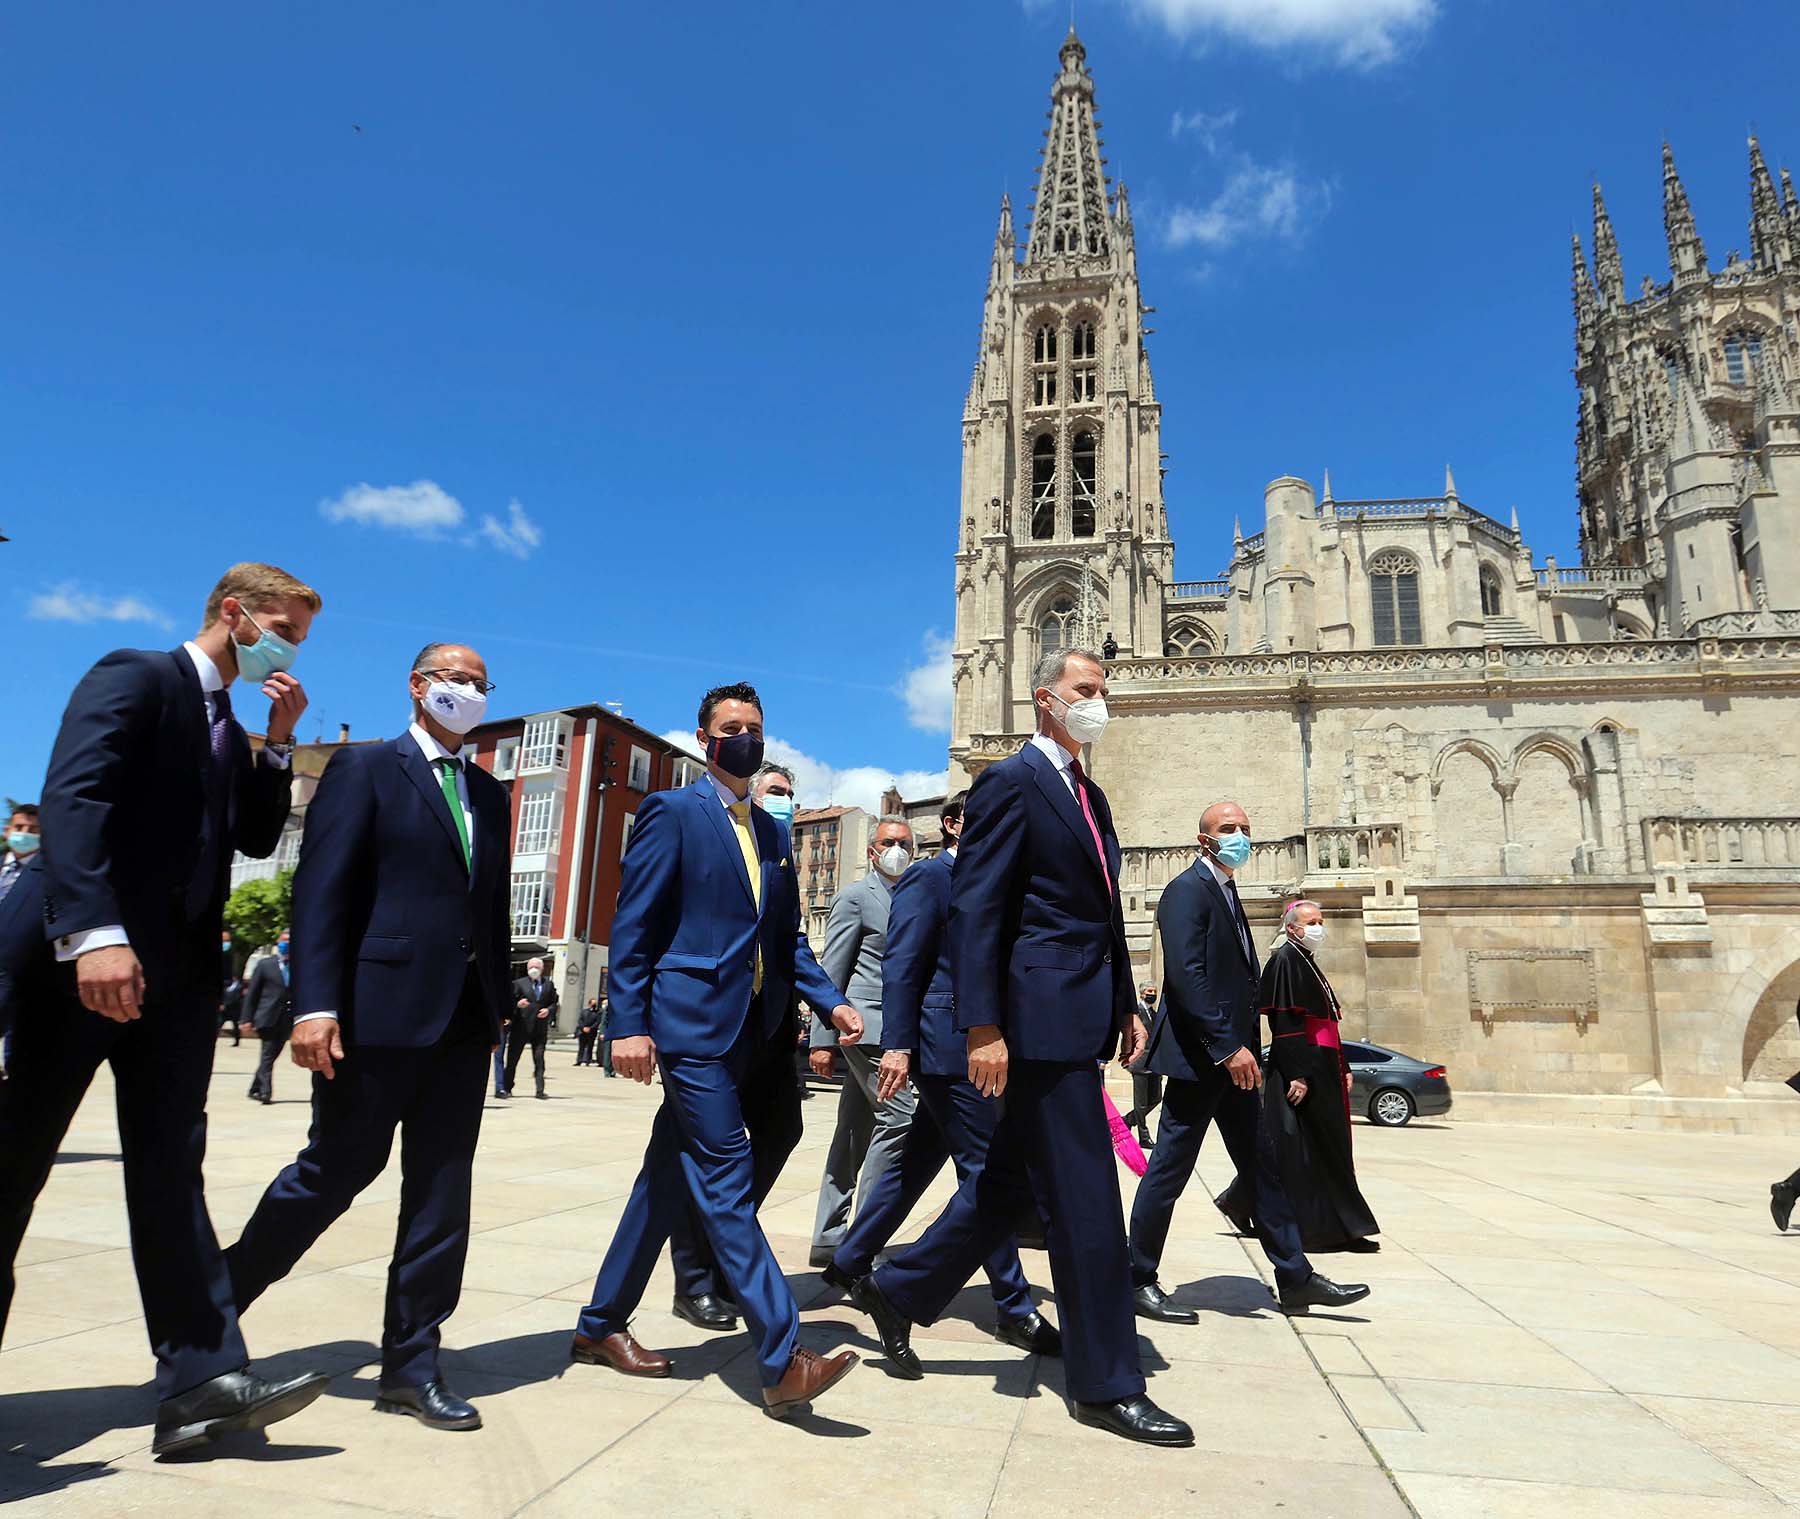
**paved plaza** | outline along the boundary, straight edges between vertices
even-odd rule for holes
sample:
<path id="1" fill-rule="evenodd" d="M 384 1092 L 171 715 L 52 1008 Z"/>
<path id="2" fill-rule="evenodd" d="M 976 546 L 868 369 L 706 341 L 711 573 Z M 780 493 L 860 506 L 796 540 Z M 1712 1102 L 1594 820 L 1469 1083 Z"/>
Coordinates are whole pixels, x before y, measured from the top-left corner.
<path id="1" fill-rule="evenodd" d="M 396 1163 L 244 1321 L 259 1368 L 334 1372 L 330 1394 L 272 1431 L 218 1443 L 207 1460 L 151 1460 L 149 1363 L 128 1254 L 109 1080 L 102 1074 L 76 1120 L 24 1246 L 13 1322 L 0 1365 L 0 1498 L 25 1515 L 544 1516 L 621 1513 L 999 1516 L 1062 1514 L 1540 1516 L 1733 1519 L 1800 1508 L 1800 1234 L 1773 1233 L 1766 1186 L 1797 1160 L 1794 1140 L 1501 1127 L 1448 1120 L 1354 1133 L 1365 1189 L 1386 1230 L 1379 1256 L 1323 1258 L 1329 1274 L 1373 1281 L 1376 1294 L 1352 1312 L 1291 1323 L 1273 1310 L 1260 1253 L 1228 1234 L 1207 1201 L 1229 1166 L 1212 1140 L 1171 1237 L 1164 1284 L 1204 1312 L 1198 1327 L 1156 1326 L 1141 1341 L 1153 1397 L 1196 1425 L 1196 1450 L 1151 1451 L 1072 1423 L 1058 1363 L 1029 1361 L 990 1339 L 984 1286 L 915 1342 L 929 1371 L 922 1384 L 889 1379 L 865 1319 L 821 1291 L 805 1257 L 834 1099 L 823 1091 L 806 1104 L 808 1131 L 762 1217 L 805 1308 L 804 1342 L 820 1350 L 852 1345 L 869 1358 L 809 1416 L 778 1424 L 762 1414 L 747 1338 L 709 1336 L 671 1318 L 665 1263 L 635 1331 L 678 1361 L 666 1383 L 566 1363 L 571 1329 L 637 1166 L 655 1094 L 573 1065 L 566 1047 L 553 1052 L 551 1101 L 490 1102 L 482 1137 L 465 1296 L 447 1331 L 447 1375 L 485 1414 L 482 1433 L 444 1434 L 373 1412 L 376 1346 L 399 1181 Z M 220 1047 L 210 1126 L 209 1197 L 222 1239 L 233 1240 L 264 1186 L 301 1142 L 308 1116 L 301 1073 L 282 1065 L 272 1108 L 245 1101 L 254 1046 Z M 1025 1265 L 1056 1316 L 1045 1255 L 1027 1251 Z"/>

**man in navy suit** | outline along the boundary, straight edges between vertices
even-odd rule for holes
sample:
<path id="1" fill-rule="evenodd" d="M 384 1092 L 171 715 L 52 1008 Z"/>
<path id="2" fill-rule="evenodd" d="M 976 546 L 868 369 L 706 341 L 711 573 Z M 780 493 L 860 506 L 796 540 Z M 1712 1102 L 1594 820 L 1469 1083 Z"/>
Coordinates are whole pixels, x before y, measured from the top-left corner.
<path id="1" fill-rule="evenodd" d="M 749 1087 L 765 1076 L 759 1055 L 787 1022 L 793 989 L 830 1015 L 846 1044 L 861 1038 L 861 1021 L 816 962 L 801 931 L 798 883 L 787 830 L 748 799 L 749 784 L 763 760 L 763 714 L 756 690 L 742 683 L 711 689 L 700 704 L 696 737 L 705 750 L 709 773 L 688 788 L 649 795 L 640 808 L 624 864 L 608 964 L 615 1065 L 620 1073 L 648 1085 L 660 1060 L 664 1091 L 640 1172 L 573 1339 L 572 1359 L 642 1376 L 667 1376 L 671 1362 L 637 1343 L 627 1329 L 662 1247 L 692 1197 L 722 1278 L 755 1337 L 766 1409 L 783 1418 L 835 1384 L 857 1361 L 850 1351 L 826 1358 L 797 1346 L 798 1306 L 755 1216 L 755 1166 L 743 1115 Z"/>
<path id="2" fill-rule="evenodd" d="M 9 934 L 15 1022 L 11 1077 L 0 1090 L 0 1328 L 12 1301 L 14 1257 L 56 1150 L 100 1063 L 110 1063 L 114 1079 L 134 1262 L 157 1366 L 158 1407 L 153 1449 L 160 1454 L 193 1448 L 228 1430 L 260 1427 L 298 1411 L 325 1389 L 322 1375 L 272 1383 L 252 1374 L 203 1192 L 206 1098 L 219 1026 L 221 918 L 233 850 L 264 858 L 275 850 L 289 810 L 293 731 L 307 700 L 289 669 L 320 605 L 318 594 L 280 568 L 252 563 L 233 566 L 211 591 L 199 635 L 173 652 L 114 651 L 87 672 L 70 699 L 54 747 L 42 797 L 41 893 L 21 883 L 6 902 L 38 907 L 39 935 L 53 944 L 23 951 L 18 933 Z M 241 676 L 270 698 L 267 744 L 256 754 L 232 713 L 230 687 Z"/>
<path id="3" fill-rule="evenodd" d="M 999 1107 L 982 1096 L 968 1080 L 967 1041 L 955 1028 L 953 980 L 946 933 L 966 792 L 950 798 L 939 816 L 946 845 L 940 854 L 910 867 L 893 886 L 884 958 L 883 1049 L 878 1070 L 877 1099 L 884 1104 L 912 1077 L 919 1101 L 897 1161 L 873 1183 L 823 1275 L 827 1284 L 847 1291 L 872 1270 L 875 1261 L 949 1159 L 961 1184 L 984 1165 Z M 1030 1353 L 1060 1356 L 1061 1335 L 1037 1313 L 1020 1263 L 1016 1238 L 1008 1237 L 984 1262 L 996 1308 L 995 1338 Z"/>
<path id="4" fill-rule="evenodd" d="M 314 1120 L 306 1148 L 270 1185 L 226 1259 L 240 1313 L 283 1276 L 386 1166 L 397 1127 L 401 1132 L 400 1218 L 388 1282 L 377 1411 L 413 1416 L 433 1429 L 479 1429 L 481 1415 L 443 1381 L 438 1360 L 441 1326 L 458 1302 L 469 1238 L 471 1178 L 490 1054 L 510 999 L 510 803 L 504 787 L 465 753 L 463 736 L 481 721 L 490 687 L 483 658 L 466 646 L 439 642 L 420 651 L 408 677 L 414 722 L 397 740 L 341 750 L 328 764 L 310 805 L 293 890 L 292 970 L 293 1058 L 314 1073 Z"/>
<path id="5" fill-rule="evenodd" d="M 1194 1432 L 1146 1397 L 1132 1315 L 1118 1185 L 1098 1065 L 1118 1047 L 1129 1061 L 1143 1043 L 1118 892 L 1119 849 L 1106 799 L 1084 772 L 1078 751 L 1099 738 L 1106 722 L 1104 672 L 1098 655 L 1071 647 L 1045 654 L 1032 675 L 1039 730 L 1021 754 L 984 769 L 972 789 L 952 881 L 948 934 L 955 997 L 954 1024 L 967 1038 L 967 1076 L 984 1097 L 1005 1099 L 985 1160 L 919 1242 L 855 1284 L 852 1299 L 872 1316 L 890 1361 L 900 1375 L 923 1375 L 910 1343 L 910 1324 L 934 1322 L 982 1262 L 1003 1244 L 1040 1195 L 1048 1212 L 1047 1242 L 1058 1303 L 1068 1389 L 1077 1419 L 1148 1444 L 1191 1446 Z"/>
<path id="6" fill-rule="evenodd" d="M 1164 959 L 1163 1002 L 1150 1035 L 1149 1071 L 1167 1078 L 1157 1143 L 1134 1200 L 1130 1232 L 1133 1301 L 1138 1315 L 1163 1322 L 1195 1323 L 1198 1314 L 1169 1300 L 1156 1279 L 1175 1205 L 1193 1172 L 1208 1125 L 1215 1120 L 1239 1175 L 1255 1179 L 1255 1217 L 1260 1244 L 1273 1266 L 1282 1309 L 1301 1314 L 1313 1306 L 1342 1306 L 1368 1296 L 1368 1286 L 1334 1283 L 1313 1270 L 1304 1253 L 1298 1223 L 1279 1178 L 1271 1140 L 1263 1128 L 1257 1092 L 1262 1076 L 1258 1054 L 1261 1044 L 1256 994 L 1261 967 L 1233 876 L 1250 855 L 1250 822 L 1237 803 L 1219 802 L 1205 810 L 1200 825 L 1201 858 L 1164 889 L 1156 912 Z"/>

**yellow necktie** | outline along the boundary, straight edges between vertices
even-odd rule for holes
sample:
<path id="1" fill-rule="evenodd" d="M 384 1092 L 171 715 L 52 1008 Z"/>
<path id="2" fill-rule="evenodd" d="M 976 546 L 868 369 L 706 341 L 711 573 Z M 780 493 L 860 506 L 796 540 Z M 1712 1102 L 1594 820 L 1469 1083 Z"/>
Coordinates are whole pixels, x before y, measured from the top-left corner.
<path id="1" fill-rule="evenodd" d="M 751 802 L 739 801 L 729 807 L 751 885 L 753 898 L 760 914 L 761 890 L 760 860 L 749 816 Z M 761 950 L 759 941 L 753 977 L 753 994 L 760 992 L 763 971 Z"/>

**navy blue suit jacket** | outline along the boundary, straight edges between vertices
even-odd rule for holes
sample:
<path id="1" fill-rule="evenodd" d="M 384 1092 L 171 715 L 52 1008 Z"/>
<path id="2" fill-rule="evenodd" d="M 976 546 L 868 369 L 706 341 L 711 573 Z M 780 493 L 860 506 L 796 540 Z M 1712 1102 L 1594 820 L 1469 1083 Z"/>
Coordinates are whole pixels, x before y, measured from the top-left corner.
<path id="1" fill-rule="evenodd" d="M 913 1070 L 919 1074 L 967 1078 L 967 1037 L 956 1028 L 954 987 L 947 930 L 955 859 L 947 851 L 906 869 L 892 890 L 883 967 L 883 1048 L 911 1051 Z"/>
<path id="2" fill-rule="evenodd" d="M 795 990 L 816 1010 L 832 1010 L 844 1000 L 815 958 L 800 926 L 800 899 L 787 828 L 755 804 L 749 810 L 760 859 L 761 887 L 759 911 L 735 829 L 708 775 L 686 788 L 652 794 L 641 804 L 625 857 L 609 955 L 607 1035 L 613 1040 L 649 1035 L 663 1055 L 716 1059 L 728 1054 L 741 1032 L 752 1001 L 756 950 L 763 955 L 762 1036 L 769 1039 L 788 1018 Z"/>
<path id="3" fill-rule="evenodd" d="M 1051 759 L 1030 744 L 1020 753 L 982 771 L 968 796 L 952 889 L 948 933 L 955 988 L 955 1025 L 964 1032 L 983 1024 L 1000 1027 L 1012 1055 L 1025 1059 L 1071 1063 L 1107 1058 L 1137 1006 L 1118 895 L 1105 882 L 1118 882 L 1119 847 L 1104 794 L 1088 780 L 1090 801 L 1106 852 L 1107 876 L 1103 878 L 1089 825 Z"/>
<path id="4" fill-rule="evenodd" d="M 5 898 L 0 900 L 0 1032 L 11 1028 L 26 998 L 37 995 L 59 970 L 43 929 L 46 878 L 40 854 L 27 862 Z M 73 967 L 61 967 L 67 983 L 65 990 L 74 994 Z"/>
<path id="5" fill-rule="evenodd" d="M 85 675 L 70 698 L 54 745 L 40 804 L 45 890 L 45 935 L 50 938 L 110 925 L 122 926 L 142 967 L 153 1005 L 175 974 L 180 944 L 193 936 L 185 913 L 188 885 L 202 858 L 207 823 L 203 782 L 209 754 L 204 695 L 191 657 L 180 648 L 166 653 L 123 649 L 106 655 Z M 232 837 L 224 841 L 217 892 L 222 903 L 232 848 L 259 859 L 274 852 L 290 810 L 291 772 L 254 757 L 242 728 L 233 723 Z M 205 980 L 216 993 L 216 962 L 207 962 Z"/>
<path id="6" fill-rule="evenodd" d="M 1242 1046 L 1258 1053 L 1261 1047 L 1256 995 L 1260 972 L 1254 958 L 1247 959 L 1228 899 L 1204 860 L 1198 860 L 1166 887 L 1157 906 L 1157 927 L 1162 943 L 1164 968 L 1160 1006 L 1150 1036 L 1148 1071 L 1179 1079 L 1200 1080 Z"/>
<path id="7" fill-rule="evenodd" d="M 290 982 L 293 1015 L 333 1011 L 346 1045 L 424 1049 L 442 1037 L 459 1005 L 472 953 L 484 993 L 491 1038 L 497 1042 L 504 1010 L 510 1007 L 510 804 L 505 788 L 477 764 L 464 764 L 474 826 L 472 879 L 439 777 L 410 733 L 390 741 L 340 750 L 328 763 L 309 807 L 293 889 Z"/>

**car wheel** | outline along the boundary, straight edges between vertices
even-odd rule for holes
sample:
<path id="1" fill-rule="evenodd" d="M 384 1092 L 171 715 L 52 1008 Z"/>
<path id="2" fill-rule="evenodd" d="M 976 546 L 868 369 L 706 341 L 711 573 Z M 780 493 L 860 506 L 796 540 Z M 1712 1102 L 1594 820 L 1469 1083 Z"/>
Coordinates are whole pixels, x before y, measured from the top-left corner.
<path id="1" fill-rule="evenodd" d="M 1385 1088 L 1375 1093 L 1369 1105 L 1368 1116 L 1374 1124 L 1386 1127 L 1398 1127 L 1406 1125 L 1414 1115 L 1415 1105 L 1409 1094 L 1399 1088 Z"/>

